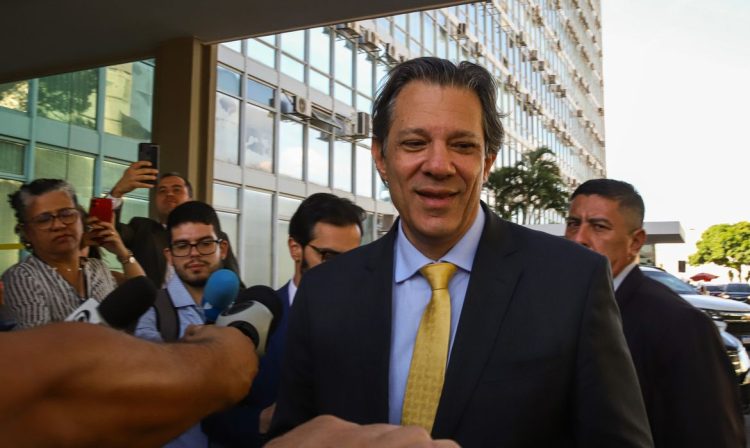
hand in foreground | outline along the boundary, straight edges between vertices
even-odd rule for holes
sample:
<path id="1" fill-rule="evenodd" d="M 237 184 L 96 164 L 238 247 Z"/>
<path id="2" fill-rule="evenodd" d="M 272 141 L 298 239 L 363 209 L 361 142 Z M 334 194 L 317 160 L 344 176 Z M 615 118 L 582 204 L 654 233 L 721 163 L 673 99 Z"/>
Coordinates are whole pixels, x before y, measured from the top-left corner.
<path id="1" fill-rule="evenodd" d="M 429 434 L 422 428 L 414 426 L 407 427 L 385 424 L 358 425 L 329 415 L 324 415 L 315 418 L 301 425 L 284 435 L 267 443 L 266 448 L 317 448 L 326 447 L 349 448 L 460 448 L 455 442 L 448 440 L 432 440 Z"/>
<path id="2" fill-rule="evenodd" d="M 110 193 L 112 197 L 119 198 L 137 188 L 152 188 L 155 186 L 146 181 L 156 181 L 159 170 L 151 168 L 151 161 L 136 161 L 127 168 L 118 182 L 112 189 Z"/>
<path id="3" fill-rule="evenodd" d="M 86 224 L 90 228 L 84 237 L 87 243 L 92 243 L 100 246 L 106 249 L 120 258 L 128 256 L 128 251 L 123 242 L 119 234 L 116 230 L 113 223 L 102 221 L 97 218 L 92 216 L 86 220 Z"/>

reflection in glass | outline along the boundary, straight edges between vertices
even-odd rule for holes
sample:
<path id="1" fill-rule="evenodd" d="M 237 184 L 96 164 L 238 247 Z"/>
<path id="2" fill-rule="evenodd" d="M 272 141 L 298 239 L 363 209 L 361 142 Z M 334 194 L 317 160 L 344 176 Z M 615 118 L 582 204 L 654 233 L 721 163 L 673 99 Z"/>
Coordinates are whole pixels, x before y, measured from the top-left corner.
<path id="1" fill-rule="evenodd" d="M 372 172 L 373 168 L 372 157 L 370 149 L 356 145 L 356 194 L 361 196 L 372 197 Z"/>
<path id="2" fill-rule="evenodd" d="M 281 60 L 281 71 L 287 75 L 301 82 L 304 82 L 304 65 L 301 63 L 285 55 L 282 55 Z"/>
<path id="3" fill-rule="evenodd" d="M 221 66 L 217 66 L 217 89 L 222 92 L 235 96 L 240 96 L 240 74 Z"/>
<path id="4" fill-rule="evenodd" d="M 259 103 L 264 106 L 273 107 L 274 95 L 275 90 L 273 88 L 258 82 L 252 79 L 247 79 L 247 98 Z"/>
<path id="5" fill-rule="evenodd" d="M 283 196 L 278 196 L 277 212 L 279 219 L 290 219 L 296 211 L 300 204 L 302 200 Z M 285 242 L 287 238 L 283 238 Z M 282 234 L 286 236 L 286 233 Z"/>
<path id="6" fill-rule="evenodd" d="M 329 150 L 330 134 L 324 132 L 313 128 L 309 128 L 308 135 L 308 156 L 307 177 L 308 181 L 327 186 L 329 185 L 328 177 L 329 175 Z"/>
<path id="7" fill-rule="evenodd" d="M 280 123 L 279 142 L 279 173 L 298 179 L 302 179 L 303 133 L 303 128 L 300 123 L 286 119 L 282 119 Z"/>
<path id="8" fill-rule="evenodd" d="M 334 141 L 333 180 L 333 187 L 345 191 L 351 192 L 352 188 L 352 147 L 351 143 L 339 140 Z"/>
<path id="9" fill-rule="evenodd" d="M 214 183 L 213 186 L 213 205 L 217 207 L 223 207 L 235 209 L 239 207 L 239 190 L 238 188 L 222 184 Z"/>
<path id="10" fill-rule="evenodd" d="M 4 217 L 0 222 L 0 241 L 4 243 L 11 243 L 20 242 L 14 230 L 16 224 L 15 219 L 12 218 L 13 212 L 9 203 L 6 199 L 0 202 L 0 216 Z M 19 261 L 19 252 L 14 250 L 2 250 L 0 253 L 0 272 L 4 272 L 8 268 Z M 0 179 L 0 197 L 5 198 L 19 189 L 22 182 L 4 179 Z"/>
<path id="11" fill-rule="evenodd" d="M 340 39 L 335 41 L 335 78 L 348 86 L 352 85 L 353 45 L 348 39 Z"/>
<path id="12" fill-rule="evenodd" d="M 298 59 L 304 60 L 304 30 L 300 30 L 296 31 L 290 32 L 280 34 L 282 51 L 295 57 Z"/>
<path id="13" fill-rule="evenodd" d="M 330 52 L 331 30 L 327 27 L 322 28 L 315 28 L 310 30 L 310 50 L 309 61 L 312 66 L 327 74 L 330 73 Z"/>
<path id="14" fill-rule="evenodd" d="M 420 26 L 421 28 L 420 13 L 418 12 L 414 12 L 409 14 L 409 33 L 411 37 L 417 40 L 421 39 L 421 33 Z"/>
<path id="15" fill-rule="evenodd" d="M 373 62 L 367 53 L 358 52 L 357 57 L 357 90 L 368 96 L 373 96 L 373 84 L 372 80 L 373 74 Z"/>
<path id="16" fill-rule="evenodd" d="M 374 228 L 375 224 L 374 214 L 368 212 L 365 219 L 362 223 L 363 229 L 362 235 L 362 239 L 361 243 L 362 245 L 367 244 L 373 241 Z"/>
<path id="17" fill-rule="evenodd" d="M 24 175 L 25 150 L 25 146 L 21 144 L 4 140 L 0 140 L 0 171 L 7 173 L 18 175 Z"/>
<path id="18" fill-rule="evenodd" d="M 314 88 L 318 90 L 326 95 L 330 95 L 330 78 L 317 72 L 316 70 L 312 69 L 309 72 L 309 81 L 310 87 Z"/>
<path id="19" fill-rule="evenodd" d="M 20 81 L 22 82 L 0 84 L 0 107 L 26 112 L 28 105 L 29 85 L 29 81 Z"/>
<path id="20" fill-rule="evenodd" d="M 244 144 L 245 152 L 245 166 L 265 171 L 269 173 L 273 171 L 273 124 L 274 114 L 269 111 L 247 103 L 245 111 L 245 140 Z"/>
<path id="21" fill-rule="evenodd" d="M 275 69 L 275 50 L 258 39 L 248 39 L 246 47 L 247 56 Z"/>
<path id="22" fill-rule="evenodd" d="M 35 161 L 34 178 L 51 178 L 64 179 L 74 186 L 80 203 L 87 204 L 92 196 L 93 192 L 94 158 L 81 155 L 63 150 L 56 150 L 40 147 L 35 148 Z"/>
<path id="23" fill-rule="evenodd" d="M 239 131 L 240 115 L 239 110 L 240 104 L 239 100 L 224 94 L 217 92 L 216 96 L 215 150 L 214 159 L 224 161 L 235 165 L 239 163 L 238 149 L 239 143 Z"/>
<path id="24" fill-rule="evenodd" d="M 78 72 L 68 73 L 41 78 L 38 81 L 38 92 L 37 111 L 40 116 L 55 120 L 61 121 L 94 129 L 96 125 L 96 112 L 98 77 L 98 69 L 93 69 Z"/>
<path id="25" fill-rule="evenodd" d="M 243 279 L 246 284 L 270 284 L 271 276 L 272 206 L 272 194 L 247 189 L 244 191 L 242 225 L 245 230 L 243 245 Z"/>
<path id="26" fill-rule="evenodd" d="M 153 99 L 154 66 L 143 62 L 134 62 L 107 67 L 105 72 L 106 80 L 106 89 L 104 119 L 104 131 L 110 134 L 141 140 L 149 140 L 151 136 Z"/>

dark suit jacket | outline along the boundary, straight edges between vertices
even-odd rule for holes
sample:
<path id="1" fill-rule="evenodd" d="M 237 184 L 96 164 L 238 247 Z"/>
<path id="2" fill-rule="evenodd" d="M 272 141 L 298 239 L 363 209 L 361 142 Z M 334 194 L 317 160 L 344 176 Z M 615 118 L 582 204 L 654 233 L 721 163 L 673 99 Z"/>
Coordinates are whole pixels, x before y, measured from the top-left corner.
<path id="1" fill-rule="evenodd" d="M 163 252 L 168 244 L 168 237 L 166 229 L 158 222 L 152 219 L 143 217 L 135 217 L 127 224 L 119 223 L 119 212 L 116 227 L 121 236 L 125 246 L 133 252 L 134 256 L 145 271 L 147 277 L 158 287 L 163 284 L 167 268 L 167 262 Z M 224 267 L 233 271 L 241 278 L 238 264 L 232 250 L 230 241 L 228 254 L 224 262 Z M 227 235 L 222 231 L 218 236 L 229 241 Z"/>
<path id="2" fill-rule="evenodd" d="M 621 328 L 606 258 L 570 242 L 504 221 L 482 207 L 487 217 L 473 265 L 432 434 L 435 438 L 452 438 L 465 447 L 620 447 L 651 446 L 648 424 L 634 369 Z M 380 240 L 341 255 L 305 274 L 291 310 L 282 370 L 282 382 L 272 429 L 274 437 L 320 414 L 330 414 L 362 424 L 388 421 L 389 356 L 391 336 L 391 305 L 396 225 Z"/>
<path id="3" fill-rule="evenodd" d="M 203 429 L 213 443 L 217 443 L 226 448 L 234 447 L 251 448 L 262 446 L 266 439 L 265 435 L 259 434 L 258 426 L 260 413 L 276 401 L 280 380 L 280 364 L 284 348 L 290 304 L 287 283 L 280 289 L 276 291 L 283 306 L 283 313 L 276 329 L 269 339 L 265 354 L 260 360 L 258 373 L 254 380 L 249 395 L 239 404 L 227 410 L 211 415 L 203 421 Z"/>
<path id="4" fill-rule="evenodd" d="M 716 327 L 707 316 L 660 283 L 645 276 L 636 266 L 616 291 L 616 298 L 621 311 L 624 333 L 629 346 L 639 379 L 656 448 L 745 447 L 744 424 L 735 376 Z"/>

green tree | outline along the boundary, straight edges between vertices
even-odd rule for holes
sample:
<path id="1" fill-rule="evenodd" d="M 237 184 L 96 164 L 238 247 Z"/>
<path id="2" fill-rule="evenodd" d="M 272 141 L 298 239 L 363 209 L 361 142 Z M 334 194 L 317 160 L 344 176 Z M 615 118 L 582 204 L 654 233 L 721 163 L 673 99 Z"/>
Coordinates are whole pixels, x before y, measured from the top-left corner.
<path id="1" fill-rule="evenodd" d="M 712 263 L 736 270 L 738 279 L 742 280 L 742 265 L 750 265 L 750 222 L 743 221 L 735 224 L 720 224 L 714 225 L 705 230 L 696 245 L 697 251 L 689 257 L 688 262 L 694 266 L 708 263 Z"/>
<path id="2" fill-rule="evenodd" d="M 494 210 L 506 220 L 516 213 L 520 213 L 523 224 L 541 221 L 542 214 L 548 210 L 553 210 L 563 214 L 567 210 L 568 198 L 568 193 L 560 174 L 560 170 L 554 159 L 554 154 L 549 148 L 541 147 L 537 149 L 523 154 L 522 159 L 513 166 L 501 168 L 492 172 L 489 177 L 487 184 L 488 189 L 494 197 Z"/>

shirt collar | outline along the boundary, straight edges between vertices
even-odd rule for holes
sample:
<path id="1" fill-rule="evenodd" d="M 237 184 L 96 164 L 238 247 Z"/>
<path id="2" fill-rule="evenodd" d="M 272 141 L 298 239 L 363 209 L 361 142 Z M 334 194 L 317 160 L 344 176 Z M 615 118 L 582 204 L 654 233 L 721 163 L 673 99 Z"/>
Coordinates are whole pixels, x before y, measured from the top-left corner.
<path id="1" fill-rule="evenodd" d="M 293 302 L 295 295 L 296 295 L 297 287 L 295 284 L 293 279 L 289 279 L 291 280 L 288 283 L 288 289 L 287 289 L 289 300 L 289 305 L 291 306 Z"/>
<path id="2" fill-rule="evenodd" d="M 637 264 L 637 262 L 633 262 L 625 267 L 613 280 L 613 286 L 615 291 L 617 290 L 627 276 Z"/>
<path id="3" fill-rule="evenodd" d="M 171 277 L 165 286 L 173 303 L 176 308 L 192 306 L 196 306 L 195 302 L 178 275 L 171 275 Z"/>
<path id="4" fill-rule="evenodd" d="M 480 206 L 474 221 L 462 238 L 439 260 L 432 260 L 421 253 L 408 239 L 403 230 L 403 223 L 400 219 L 395 247 L 395 270 L 394 279 L 396 283 L 400 283 L 411 277 L 420 269 L 427 264 L 439 261 L 444 261 L 452 263 L 466 272 L 471 272 L 473 261 L 481 236 L 486 218 L 483 210 Z"/>

